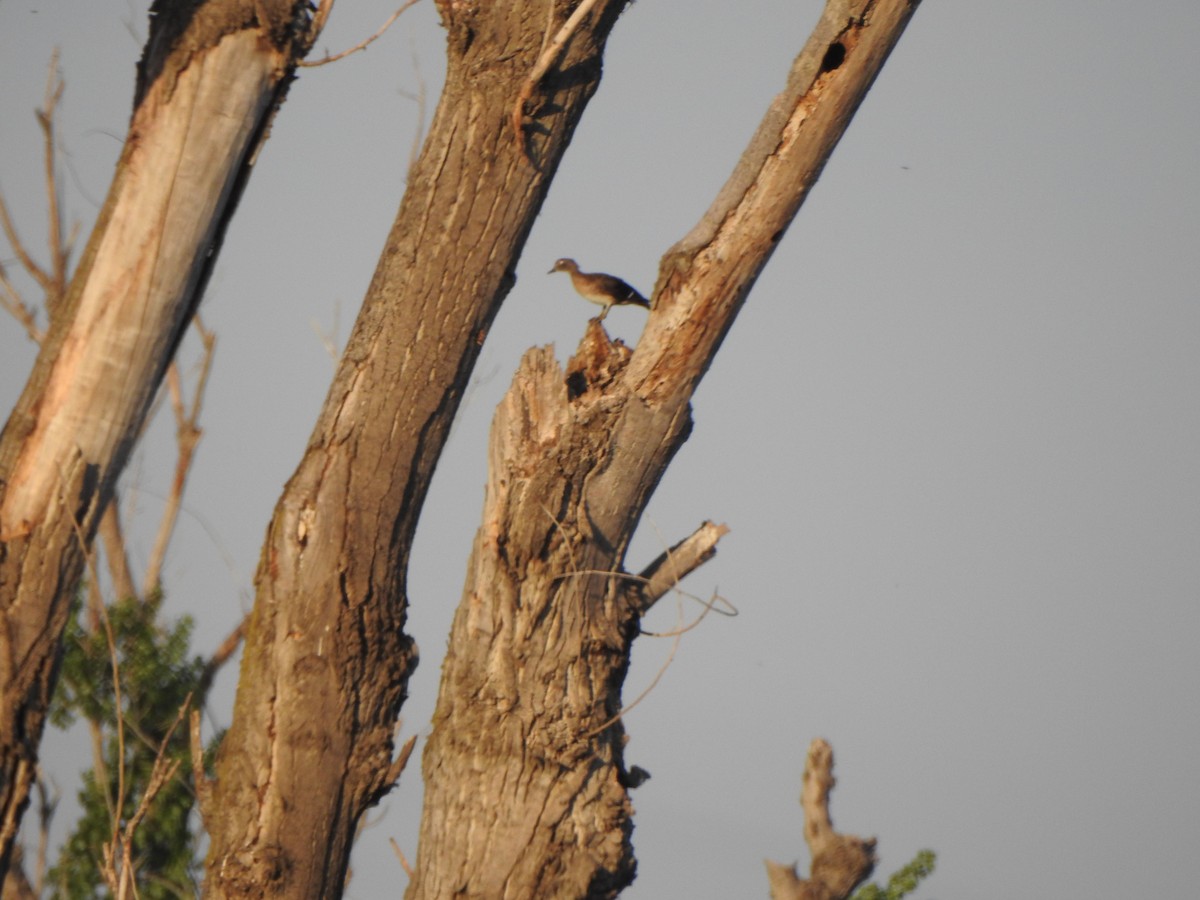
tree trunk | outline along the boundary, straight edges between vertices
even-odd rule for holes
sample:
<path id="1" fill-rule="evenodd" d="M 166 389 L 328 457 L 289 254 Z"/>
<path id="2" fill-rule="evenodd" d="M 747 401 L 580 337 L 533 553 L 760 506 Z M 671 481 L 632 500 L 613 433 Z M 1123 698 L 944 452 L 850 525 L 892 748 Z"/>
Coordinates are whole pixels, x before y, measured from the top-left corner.
<path id="1" fill-rule="evenodd" d="M 417 652 L 405 633 L 407 562 L 418 513 L 468 377 L 500 302 L 514 282 L 513 269 L 574 126 L 598 82 L 603 44 L 625 0 L 596 3 L 589 17 L 579 21 L 559 57 L 551 40 L 567 16 L 560 3 L 549 23 L 545 2 L 471 4 L 442 0 L 438 6 L 448 34 L 448 71 L 443 96 L 312 437 L 274 512 L 257 574 L 257 595 L 247 639 L 232 727 L 222 742 L 212 800 L 205 819 L 211 837 L 204 894 L 211 897 L 334 897 L 341 891 L 354 830 L 363 812 L 393 786 L 403 759 L 392 762 L 394 728 Z M 523 114 L 541 111 L 531 124 Z"/>
<path id="2" fill-rule="evenodd" d="M 0 437 L 0 745 L 0 876 L 6 868 L 34 774 L 47 705 L 53 688 L 61 635 L 89 544 L 184 328 L 195 308 L 269 119 L 284 95 L 294 64 L 310 47 L 316 31 L 305 3 L 294 0 L 211 0 L 205 3 L 160 3 L 155 4 L 151 33 L 139 69 L 133 118 L 110 190 L 62 308 L 53 310 L 51 327 L 29 380 Z"/>
<path id="3" fill-rule="evenodd" d="M 624 769 L 620 690 L 641 616 L 662 593 L 710 552 L 721 530 L 709 525 L 636 578 L 623 570 L 626 547 L 654 488 L 691 428 L 689 400 L 755 281 L 917 5 L 918 0 L 832 0 L 732 175 L 698 226 L 664 255 L 646 328 L 635 350 L 611 343 L 595 319 L 564 375 L 548 349 L 528 352 L 493 423 L 487 496 L 463 597 L 452 627 L 433 729 L 423 757 L 426 785 L 416 876 L 407 895 L 412 900 L 458 897 L 612 897 L 634 876 L 628 788 L 639 780 Z"/>

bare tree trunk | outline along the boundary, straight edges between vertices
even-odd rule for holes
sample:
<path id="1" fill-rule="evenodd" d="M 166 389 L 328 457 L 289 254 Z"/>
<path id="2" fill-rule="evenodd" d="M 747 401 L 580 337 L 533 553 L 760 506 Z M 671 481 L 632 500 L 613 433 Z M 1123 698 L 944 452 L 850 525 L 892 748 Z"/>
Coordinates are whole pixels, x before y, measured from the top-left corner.
<path id="1" fill-rule="evenodd" d="M 697 227 L 664 256 L 647 326 L 634 352 L 611 342 L 595 320 L 564 375 L 547 349 L 528 352 L 493 423 L 487 494 L 463 598 L 453 624 L 432 735 L 423 754 L 426 786 L 416 877 L 408 893 L 409 900 L 458 897 L 612 897 L 634 878 L 627 789 L 634 782 L 622 761 L 621 687 L 641 616 L 672 582 L 700 561 L 720 534 L 706 528 L 636 580 L 622 569 L 627 545 L 651 493 L 691 427 L 689 400 L 756 279 L 915 9 L 918 0 L 832 0 L 731 177 Z"/>
<path id="2" fill-rule="evenodd" d="M 625 0 L 601 1 L 576 28 L 558 57 L 550 40 L 566 18 L 565 5 L 541 2 L 472 4 L 441 0 L 439 10 L 448 34 L 448 70 L 445 91 L 342 360 L 303 459 L 276 506 L 261 559 L 232 727 L 222 743 L 206 824 L 211 837 L 204 894 L 211 897 L 336 897 L 341 891 L 354 830 L 364 810 L 392 787 L 405 757 L 392 761 L 394 728 L 417 652 L 405 633 L 407 561 L 417 517 L 467 379 L 501 300 L 513 284 L 513 268 L 576 122 L 599 80 L 602 46 Z M 543 78 L 536 68 L 546 46 L 555 64 Z"/>
<path id="3" fill-rule="evenodd" d="M 34 774 L 47 705 L 53 688 L 62 631 L 90 542 L 183 330 L 197 304 L 267 123 L 284 95 L 294 64 L 316 37 L 306 3 L 295 0 L 209 0 L 203 3 L 170 3 L 156 2 L 150 36 L 139 70 L 133 117 L 110 191 L 63 305 L 53 310 L 51 326 L 29 381 L 0 438 L 0 753 L 0 876 L 6 868 Z"/>

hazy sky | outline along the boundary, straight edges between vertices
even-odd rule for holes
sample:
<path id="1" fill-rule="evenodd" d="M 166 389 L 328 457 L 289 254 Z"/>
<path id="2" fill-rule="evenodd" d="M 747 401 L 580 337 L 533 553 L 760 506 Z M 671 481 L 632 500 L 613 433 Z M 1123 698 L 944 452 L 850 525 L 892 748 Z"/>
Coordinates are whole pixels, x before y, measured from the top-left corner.
<path id="1" fill-rule="evenodd" d="M 1194 892 L 1200 836 L 1200 396 L 1200 6 L 1192 2 L 926 2 L 917 15 L 748 302 L 695 400 L 696 429 L 658 491 L 628 561 L 634 571 L 707 517 L 731 526 L 717 556 L 687 582 L 698 595 L 720 590 L 741 612 L 688 632 L 659 686 L 628 718 L 628 759 L 654 776 L 634 793 L 639 877 L 628 898 L 766 896 L 762 857 L 806 860 L 797 799 L 804 750 L 814 736 L 830 739 L 837 755 L 836 826 L 878 839 L 884 876 L 928 846 L 940 859 L 920 898 L 1172 896 Z M 442 36 L 426 0 L 366 52 L 300 76 L 280 114 L 233 225 L 202 309 L 219 342 L 191 491 L 166 572 L 169 611 L 197 617 L 199 649 L 208 652 L 251 604 L 251 579 L 272 507 L 303 449 L 334 367 L 316 331 L 345 339 L 401 195 L 424 81 L 430 114 L 441 84 Z M 603 83 L 570 148 L 483 354 L 430 495 L 413 555 L 411 630 L 423 650 L 402 733 L 427 735 L 444 642 L 482 502 L 487 426 L 523 350 L 552 342 L 565 360 L 595 310 L 546 269 L 562 255 L 651 289 L 660 256 L 708 207 L 819 14 L 820 2 L 640 0 L 620 19 L 610 42 Z M 87 230 L 105 193 L 127 121 L 148 4 L 123 0 L 1 0 L 0 18 L 0 184 L 31 244 L 44 232 L 36 108 L 54 45 L 68 86 L 60 115 L 66 209 Z M 415 764 L 359 842 L 349 897 L 398 896 L 405 881 L 387 838 L 414 857 L 420 786 Z M 173 465 L 170 423 L 159 423 L 124 478 L 143 560 Z M 371 33 L 390 13 L 388 2 L 339 3 L 320 46 L 338 51 Z M 0 321 L 0 402 L 9 408 L 35 355 L 13 321 Z M 669 640 L 640 640 L 625 694 L 636 697 L 666 660 Z M 43 757 L 66 794 L 83 759 L 51 730 Z M 645 313 L 623 308 L 607 318 L 611 333 L 636 342 Z M 229 723 L 236 670 L 223 677 L 208 728 Z M 669 630 L 678 612 L 667 601 L 646 628 Z"/>

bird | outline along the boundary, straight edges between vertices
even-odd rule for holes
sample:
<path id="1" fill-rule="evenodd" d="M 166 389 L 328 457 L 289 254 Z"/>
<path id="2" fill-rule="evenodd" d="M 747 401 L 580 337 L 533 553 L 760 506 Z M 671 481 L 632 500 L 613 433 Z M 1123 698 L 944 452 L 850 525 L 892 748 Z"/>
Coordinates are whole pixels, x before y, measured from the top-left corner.
<path id="1" fill-rule="evenodd" d="M 650 302 L 630 285 L 621 279 L 611 275 L 600 273 L 585 273 L 580 270 L 574 259 L 562 258 L 556 261 L 548 274 L 565 271 L 569 274 L 575 290 L 586 299 L 603 307 L 599 319 L 603 319 L 613 305 L 632 305 L 650 309 Z"/>

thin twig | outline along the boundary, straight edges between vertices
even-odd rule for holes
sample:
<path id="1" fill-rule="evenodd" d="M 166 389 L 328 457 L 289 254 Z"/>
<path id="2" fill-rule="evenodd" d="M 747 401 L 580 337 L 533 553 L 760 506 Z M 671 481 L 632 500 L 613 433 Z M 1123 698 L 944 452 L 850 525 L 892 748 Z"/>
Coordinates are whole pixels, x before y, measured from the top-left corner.
<path id="1" fill-rule="evenodd" d="M 673 640 L 667 657 L 647 686 L 631 701 L 626 704 L 604 723 L 588 732 L 586 736 L 590 737 L 602 732 L 637 706 L 654 690 L 673 662 L 683 635 L 698 626 L 706 617 L 708 613 L 716 610 L 716 602 L 720 600 L 728 605 L 733 606 L 714 592 L 711 599 L 706 603 L 693 595 L 676 587 L 671 588 L 677 599 L 677 627 L 669 631 L 660 633 L 641 631 L 642 635 L 663 637 L 672 636 Z M 694 621 L 685 625 L 683 617 L 683 598 L 695 599 L 704 604 L 704 609 Z M 670 559 L 671 550 L 665 551 Z M 736 608 L 732 614 L 736 615 Z"/>
<path id="2" fill-rule="evenodd" d="M 64 82 L 58 77 L 58 50 L 52 52 L 47 79 L 43 108 L 37 111 L 37 118 L 43 132 L 43 159 L 47 201 L 48 234 L 47 241 L 51 257 L 51 287 L 47 289 L 46 301 L 48 309 L 53 311 L 66 293 L 68 262 L 61 218 L 55 164 L 56 146 L 54 132 L 54 119 L 57 105 L 63 94 Z"/>
<path id="3" fill-rule="evenodd" d="M 117 790 L 114 804 L 116 812 L 112 819 L 112 839 L 114 843 L 118 840 L 121 816 L 124 809 L 126 795 L 125 776 L 125 744 L 123 702 L 120 683 L 119 664 L 114 632 L 106 608 L 101 605 L 101 615 L 111 659 L 114 697 L 115 727 L 117 743 Z"/>
<path id="4" fill-rule="evenodd" d="M 0 195 L 0 225 L 3 229 L 6 238 L 22 267 L 39 285 L 48 296 L 54 284 L 51 275 L 39 266 L 29 253 L 19 235 L 16 229 L 4 199 Z"/>
<path id="5" fill-rule="evenodd" d="M 107 792 L 109 777 L 102 762 L 98 769 L 106 789 L 106 801 L 109 807 L 112 829 L 112 845 L 116 846 L 120 833 L 120 816 L 124 809 L 125 795 L 125 746 L 123 704 L 121 689 L 119 662 L 114 632 L 105 604 L 99 603 L 97 612 L 105 633 L 111 663 L 114 698 L 115 727 L 117 742 L 117 793 L 115 798 L 109 798 Z M 83 551 L 88 571 L 94 584 L 99 584 L 99 574 L 95 564 L 94 553 L 90 552 L 78 520 L 72 516 L 71 521 L 78 541 Z M 105 867 L 112 863 L 106 848 Z M 102 760 L 102 751 L 98 758 Z"/>
<path id="6" fill-rule="evenodd" d="M 114 495 L 100 520 L 98 533 L 103 549 L 114 593 L 120 599 L 139 598 L 128 557 L 124 532 L 120 518 L 118 497 Z"/>
<path id="7" fill-rule="evenodd" d="M 24 329 L 31 340 L 40 345 L 45 333 L 37 326 L 36 315 L 32 307 L 24 301 L 16 287 L 8 277 L 7 272 L 0 262 L 0 305 L 15 318 Z M 0 206 L 4 199 L 0 196 Z"/>
<path id="8" fill-rule="evenodd" d="M 215 332 L 207 328 L 198 314 L 193 318 L 193 325 L 199 335 L 204 352 L 200 366 L 200 371 L 192 398 L 191 408 L 188 414 L 189 420 L 194 424 L 198 423 L 214 356 L 216 337 Z"/>
<path id="9" fill-rule="evenodd" d="M 46 310 L 51 313 L 65 295 L 68 281 L 71 240 L 64 239 L 55 161 L 57 151 L 54 124 L 57 107 L 65 86 L 58 74 L 58 54 L 56 50 L 51 54 L 43 105 L 35 114 L 43 135 L 43 162 L 47 201 L 48 245 L 51 261 L 49 271 L 38 264 L 21 239 L 4 198 L 0 195 L 0 226 L 21 267 L 42 288 Z M 31 339 L 40 344 L 45 333 L 37 326 L 35 308 L 24 300 L 2 265 L 0 265 L 0 305 L 17 319 Z"/>
<path id="10" fill-rule="evenodd" d="M 200 371 L 189 409 L 185 405 L 178 363 L 174 360 L 168 369 L 166 379 L 168 392 L 176 423 L 176 439 L 178 452 L 173 479 L 143 578 L 143 596 L 148 596 L 160 586 L 162 568 L 170 541 L 177 524 L 187 479 L 194 460 L 195 451 L 203 432 L 199 425 L 199 418 L 215 352 L 215 334 L 204 326 L 198 315 L 194 320 L 204 350 L 200 364 Z"/>
<path id="11" fill-rule="evenodd" d="M 385 784 L 393 786 L 398 782 L 411 756 L 417 739 L 417 735 L 412 735 L 402 746 L 396 758 L 389 766 L 385 779 Z"/>
<path id="12" fill-rule="evenodd" d="M 104 754 L 103 731 L 100 722 L 89 718 L 87 722 L 93 760 L 93 765 L 98 783 L 102 787 L 105 804 L 111 821 L 115 821 L 118 816 L 116 800 L 111 791 L 109 773 Z M 88 584 L 87 599 L 87 631 L 89 635 L 94 635 L 100 630 L 105 619 L 104 604 L 100 591 L 93 552 L 87 556 L 89 570 L 94 573 Z"/>
<path id="13" fill-rule="evenodd" d="M 203 705 L 212 683 L 220 669 L 234 654 L 245 637 L 251 615 L 247 614 L 222 642 L 214 652 L 205 665 L 198 682 L 196 691 Z"/>
<path id="14" fill-rule="evenodd" d="M 190 693 L 177 712 L 177 716 L 159 745 L 148 781 L 144 788 L 140 802 L 121 833 L 115 834 L 112 844 L 104 848 L 104 854 L 109 873 L 113 875 L 116 885 L 110 880 L 110 886 L 119 897 L 127 896 L 129 892 L 138 895 L 135 877 L 136 869 L 132 856 L 135 834 L 161 790 L 176 775 L 183 762 L 178 759 L 168 759 L 167 754 L 169 743 L 190 707 L 192 697 Z M 118 840 L 120 845 L 121 871 L 118 878 L 111 870 Z"/>
<path id="15" fill-rule="evenodd" d="M 404 11 L 413 6 L 421 0 L 407 0 L 384 23 L 375 34 L 346 50 L 332 56 L 328 55 L 320 60 L 308 61 L 300 61 L 297 65 L 301 67 L 318 67 L 342 59 L 354 53 L 365 49 L 372 43 L 384 34 L 389 27 L 395 22 Z"/>
<path id="16" fill-rule="evenodd" d="M 415 872 L 407 860 L 397 842 L 394 838 L 389 837 L 389 842 L 402 867 L 411 880 L 415 878 Z"/>
<path id="17" fill-rule="evenodd" d="M 133 833 L 147 814 L 156 796 L 179 769 L 181 761 L 177 759 L 168 761 L 167 752 L 171 740 L 190 709 L 192 696 L 189 692 L 180 707 L 174 720 L 159 745 L 150 777 L 137 809 L 127 824 L 125 830 L 128 837 L 127 844 L 132 844 Z"/>
<path id="18" fill-rule="evenodd" d="M 571 570 L 553 578 L 552 582 L 571 577 L 596 575 L 624 580 L 639 585 L 637 589 L 640 593 L 656 592 L 655 599 L 665 591 L 662 573 L 665 568 L 670 570 L 669 589 L 678 596 L 679 627 L 659 635 L 649 632 L 641 633 L 655 636 L 672 636 L 674 640 L 667 658 L 647 687 L 634 700 L 627 704 L 600 725 L 588 731 L 584 736 L 591 737 L 604 731 L 638 705 L 652 692 L 672 663 L 683 634 L 695 628 L 721 602 L 730 608 L 731 612 L 717 611 L 727 615 L 737 615 L 737 609 L 715 591 L 710 600 L 705 601 L 679 588 L 677 583 L 712 555 L 712 550 L 696 553 L 698 544 L 706 546 L 708 541 L 715 543 L 729 529 L 706 522 L 692 535 L 665 550 L 662 558 L 655 560 L 642 576 L 624 572 L 577 569 L 571 543 L 562 524 L 548 508 L 543 505 L 542 509 L 562 535 Z M 686 597 L 701 603 L 705 608 L 691 624 L 683 625 L 682 599 Z M 675 552 L 684 549 L 685 560 L 676 565 Z M 649 605 L 643 602 L 636 605 L 639 615 L 647 610 Z"/>
<path id="19" fill-rule="evenodd" d="M 713 613 L 732 618 L 740 614 L 729 600 L 715 591 L 707 601 L 695 595 L 681 590 L 674 590 L 679 597 L 689 599 L 702 604 L 703 609 L 691 623 L 681 624 L 678 628 L 665 631 L 651 631 L 640 629 L 639 634 L 648 637 L 663 638 L 670 637 L 690 631 L 699 626 L 709 613 Z M 727 607 L 721 610 L 718 605 Z"/>
<path id="20" fill-rule="evenodd" d="M 654 690 L 673 662 L 685 629 L 681 628 L 677 629 L 668 654 L 665 660 L 647 686 L 630 702 L 624 705 L 607 720 L 585 734 L 587 738 L 600 734 L 623 717 L 630 711 L 638 705 Z M 682 599 L 678 599 L 677 606 L 679 619 L 682 624 L 683 614 Z"/>

